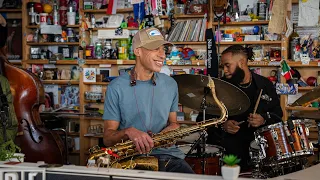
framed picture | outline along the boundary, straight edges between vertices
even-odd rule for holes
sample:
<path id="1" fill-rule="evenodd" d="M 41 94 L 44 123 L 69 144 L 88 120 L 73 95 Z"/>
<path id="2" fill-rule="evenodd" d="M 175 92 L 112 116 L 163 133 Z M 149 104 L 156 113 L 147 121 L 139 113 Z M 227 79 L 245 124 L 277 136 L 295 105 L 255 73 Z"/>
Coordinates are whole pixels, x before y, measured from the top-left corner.
<path id="1" fill-rule="evenodd" d="M 59 53 L 63 54 L 63 57 L 66 58 L 73 58 L 73 47 L 59 47 L 58 50 Z"/>

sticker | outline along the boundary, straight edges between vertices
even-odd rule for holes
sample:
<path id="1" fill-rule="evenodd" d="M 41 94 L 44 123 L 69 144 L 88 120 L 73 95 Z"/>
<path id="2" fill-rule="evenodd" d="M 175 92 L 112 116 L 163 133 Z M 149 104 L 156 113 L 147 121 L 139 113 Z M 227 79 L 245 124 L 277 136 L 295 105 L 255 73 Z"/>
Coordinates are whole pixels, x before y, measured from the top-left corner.
<path id="1" fill-rule="evenodd" d="M 117 64 L 123 64 L 123 60 L 117 60 Z"/>
<path id="2" fill-rule="evenodd" d="M 191 98 L 196 97 L 196 95 L 192 93 L 188 93 L 187 96 Z"/>

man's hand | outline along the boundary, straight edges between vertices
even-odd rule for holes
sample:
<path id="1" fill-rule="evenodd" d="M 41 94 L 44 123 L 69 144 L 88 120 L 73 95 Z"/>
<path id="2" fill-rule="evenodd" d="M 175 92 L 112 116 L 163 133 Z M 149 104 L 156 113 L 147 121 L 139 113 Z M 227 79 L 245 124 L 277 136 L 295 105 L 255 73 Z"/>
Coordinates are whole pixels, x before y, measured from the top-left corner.
<path id="1" fill-rule="evenodd" d="M 161 131 L 161 133 L 164 133 L 169 131 L 174 130 L 180 127 L 181 126 L 177 123 L 170 123 L 169 126 L 168 126 Z"/>
<path id="2" fill-rule="evenodd" d="M 248 118 L 248 123 L 253 127 L 258 127 L 264 124 L 265 122 L 264 118 L 259 114 L 253 114 L 251 112 Z"/>
<path id="3" fill-rule="evenodd" d="M 129 138 L 135 144 L 137 152 L 138 151 L 141 155 L 142 153 L 144 154 L 148 153 L 154 146 L 153 140 L 152 139 L 147 133 L 140 131 L 135 128 L 131 127 L 132 128 L 128 128 L 125 133 Z"/>
<path id="4" fill-rule="evenodd" d="M 229 133 L 232 134 L 234 134 L 238 132 L 240 128 L 238 125 L 239 125 L 239 122 L 238 122 L 234 120 L 227 120 L 223 125 L 224 130 Z"/>

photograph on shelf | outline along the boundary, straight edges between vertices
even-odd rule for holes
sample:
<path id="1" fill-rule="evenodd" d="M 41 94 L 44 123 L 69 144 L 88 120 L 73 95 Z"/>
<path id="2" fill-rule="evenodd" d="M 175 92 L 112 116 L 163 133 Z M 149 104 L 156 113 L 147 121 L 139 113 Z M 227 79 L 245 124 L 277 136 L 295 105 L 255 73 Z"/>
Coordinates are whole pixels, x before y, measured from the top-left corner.
<path id="1" fill-rule="evenodd" d="M 79 66 L 71 66 L 71 80 L 74 80 L 79 81 L 80 77 L 80 70 Z"/>
<path id="2" fill-rule="evenodd" d="M 59 90 L 59 86 L 57 85 L 44 85 L 44 89 L 46 93 L 53 93 L 53 99 L 50 100 L 53 101 L 54 106 L 54 110 L 58 105 L 59 107 L 59 93 L 58 95 Z"/>
<path id="3" fill-rule="evenodd" d="M 60 103 L 61 106 L 64 107 L 68 107 L 79 106 L 79 87 L 77 86 L 61 86 Z"/>
<path id="4" fill-rule="evenodd" d="M 276 83 L 276 93 L 280 95 L 294 95 L 298 93 L 298 84 L 294 84 L 280 83 Z"/>
<path id="5" fill-rule="evenodd" d="M 22 33 L 21 20 L 8 20 L 7 23 L 7 39 L 6 43 L 7 47 L 7 54 L 8 60 L 21 60 L 22 58 L 22 45 L 21 41 L 22 37 Z"/>
<path id="6" fill-rule="evenodd" d="M 83 81 L 86 82 L 96 82 L 96 68 L 83 68 Z"/>

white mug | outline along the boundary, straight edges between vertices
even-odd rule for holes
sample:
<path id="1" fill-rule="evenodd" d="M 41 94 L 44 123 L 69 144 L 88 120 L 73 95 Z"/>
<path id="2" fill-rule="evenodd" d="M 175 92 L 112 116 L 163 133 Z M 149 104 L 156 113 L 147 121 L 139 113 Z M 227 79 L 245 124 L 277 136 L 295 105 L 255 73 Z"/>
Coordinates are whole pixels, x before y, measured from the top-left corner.
<path id="1" fill-rule="evenodd" d="M 47 21 L 48 13 L 40 13 L 40 24 L 43 25 L 47 25 Z"/>

